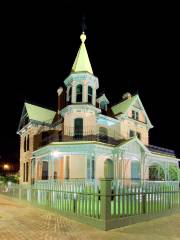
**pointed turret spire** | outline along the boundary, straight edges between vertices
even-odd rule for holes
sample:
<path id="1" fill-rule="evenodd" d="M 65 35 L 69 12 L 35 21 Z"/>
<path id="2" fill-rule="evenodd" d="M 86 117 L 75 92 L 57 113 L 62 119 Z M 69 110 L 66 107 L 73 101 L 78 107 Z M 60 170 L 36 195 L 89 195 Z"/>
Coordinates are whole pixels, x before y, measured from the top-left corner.
<path id="1" fill-rule="evenodd" d="M 91 65 L 86 48 L 85 44 L 86 36 L 84 32 L 85 31 L 83 31 L 80 37 L 81 41 L 82 42 L 78 52 L 76 58 L 72 67 L 72 72 L 88 72 L 92 74 L 93 74 L 93 73 Z"/>

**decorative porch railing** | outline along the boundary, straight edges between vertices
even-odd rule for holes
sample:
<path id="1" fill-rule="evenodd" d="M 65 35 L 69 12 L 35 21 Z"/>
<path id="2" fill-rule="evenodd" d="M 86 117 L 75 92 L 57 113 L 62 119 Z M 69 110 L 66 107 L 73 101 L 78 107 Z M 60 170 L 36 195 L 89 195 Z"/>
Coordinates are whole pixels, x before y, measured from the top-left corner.
<path id="1" fill-rule="evenodd" d="M 108 130 L 107 134 L 102 133 L 104 132 L 99 132 L 98 129 L 94 128 L 95 129 L 88 127 L 86 129 L 80 130 L 82 129 L 68 128 L 64 128 L 64 131 L 63 131 L 58 134 L 53 134 L 49 136 L 42 138 L 42 145 L 46 145 L 52 142 L 61 142 L 80 141 L 95 141 L 115 145 L 119 144 L 122 138 L 121 137 L 114 129 L 108 129 L 107 132 Z"/>

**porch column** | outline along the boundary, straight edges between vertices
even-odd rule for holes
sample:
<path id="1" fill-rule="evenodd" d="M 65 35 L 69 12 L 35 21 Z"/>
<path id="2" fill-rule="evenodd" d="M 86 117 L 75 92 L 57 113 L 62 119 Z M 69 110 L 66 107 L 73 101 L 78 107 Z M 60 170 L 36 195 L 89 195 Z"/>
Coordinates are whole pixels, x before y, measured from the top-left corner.
<path id="1" fill-rule="evenodd" d="M 48 156 L 48 178 L 49 180 L 52 179 L 52 164 L 51 157 L 52 159 L 51 154 L 52 153 L 49 153 Z"/>
<path id="2" fill-rule="evenodd" d="M 120 151 L 121 159 L 121 172 L 122 182 L 124 178 L 124 150 L 122 150 Z"/>
<path id="3" fill-rule="evenodd" d="M 54 162 L 54 158 L 55 157 L 51 156 L 51 165 L 52 163 L 51 168 L 52 172 L 51 173 L 52 179 L 54 179 L 54 168 L 55 170 Z"/>
<path id="4" fill-rule="evenodd" d="M 38 159 L 36 157 L 35 164 L 35 172 L 34 174 L 35 182 L 38 178 L 38 172 L 37 174 L 38 166 Z"/>
<path id="5" fill-rule="evenodd" d="M 33 183 L 35 179 L 35 158 L 32 158 L 31 163 L 31 180 L 30 178 L 31 182 L 32 183 Z"/>

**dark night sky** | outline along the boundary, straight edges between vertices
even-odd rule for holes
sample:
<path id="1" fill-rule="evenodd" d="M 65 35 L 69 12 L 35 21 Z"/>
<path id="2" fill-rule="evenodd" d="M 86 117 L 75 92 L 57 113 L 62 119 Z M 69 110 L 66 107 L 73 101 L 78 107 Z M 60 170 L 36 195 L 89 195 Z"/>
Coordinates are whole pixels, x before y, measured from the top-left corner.
<path id="1" fill-rule="evenodd" d="M 138 92 L 148 115 L 154 127 L 150 132 L 150 143 L 156 145 L 176 150 L 178 156 L 180 156 L 179 140 L 176 136 L 180 136 L 179 97 L 179 91 L 178 82 L 180 78 L 178 61 L 179 57 L 179 31 L 177 6 L 161 5 L 138 5 L 119 6 L 114 5 L 98 6 L 91 1 L 85 1 L 82 7 L 70 3 L 51 7 L 47 5 L 37 6 L 7 6 L 2 9 L 3 14 L 1 18 L 1 92 L 0 96 L 1 118 L 0 154 L 5 159 L 14 160 L 18 159 L 19 138 L 16 132 L 25 99 L 33 103 L 39 104 L 56 110 L 57 100 L 57 88 L 63 85 L 63 81 L 69 74 L 80 44 L 81 25 L 80 25 L 82 14 L 86 14 L 87 36 L 86 45 L 94 73 L 99 78 L 100 90 L 104 90 L 111 103 L 115 103 L 120 100 L 123 93 L 128 91 L 132 93 Z"/>

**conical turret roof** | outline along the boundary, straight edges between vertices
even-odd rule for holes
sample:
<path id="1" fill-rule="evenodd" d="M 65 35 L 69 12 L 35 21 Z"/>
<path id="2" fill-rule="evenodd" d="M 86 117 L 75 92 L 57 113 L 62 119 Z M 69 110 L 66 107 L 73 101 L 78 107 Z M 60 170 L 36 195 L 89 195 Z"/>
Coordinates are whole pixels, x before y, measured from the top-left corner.
<path id="1" fill-rule="evenodd" d="M 92 68 L 91 65 L 86 48 L 85 44 L 86 36 L 84 32 L 83 32 L 80 37 L 82 43 L 81 44 L 78 52 L 76 58 L 72 67 L 72 72 L 88 72 L 92 74 L 93 74 Z"/>

